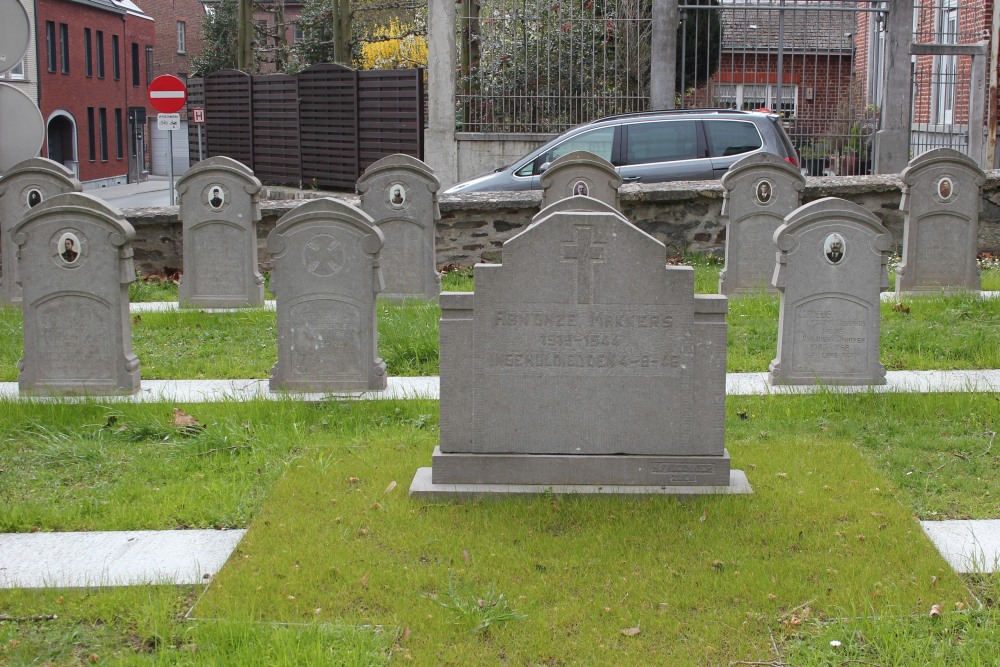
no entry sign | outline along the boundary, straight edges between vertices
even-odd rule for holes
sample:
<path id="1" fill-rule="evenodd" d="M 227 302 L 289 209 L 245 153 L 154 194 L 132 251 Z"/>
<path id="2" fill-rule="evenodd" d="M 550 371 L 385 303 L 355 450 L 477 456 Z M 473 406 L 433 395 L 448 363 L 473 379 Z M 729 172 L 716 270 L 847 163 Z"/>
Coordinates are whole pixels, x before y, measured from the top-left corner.
<path id="1" fill-rule="evenodd" d="M 149 101 L 153 108 L 162 113 L 174 113 L 179 111 L 184 105 L 187 99 L 187 89 L 183 82 L 175 76 L 169 75 L 162 75 L 157 77 L 150 83 L 147 94 Z"/>

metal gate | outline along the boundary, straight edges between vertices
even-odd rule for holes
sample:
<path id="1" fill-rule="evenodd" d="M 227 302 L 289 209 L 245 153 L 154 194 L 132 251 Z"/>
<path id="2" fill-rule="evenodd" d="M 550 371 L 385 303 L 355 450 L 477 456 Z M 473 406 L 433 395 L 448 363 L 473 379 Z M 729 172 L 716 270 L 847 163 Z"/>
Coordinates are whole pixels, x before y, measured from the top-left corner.
<path id="1" fill-rule="evenodd" d="M 810 175 L 853 175 L 870 173 L 879 111 L 885 43 L 884 18 L 887 2 L 831 0 L 737 0 L 733 1 L 679 0 L 681 22 L 677 68 L 680 106 L 690 108 L 768 109 L 779 114 Z"/>

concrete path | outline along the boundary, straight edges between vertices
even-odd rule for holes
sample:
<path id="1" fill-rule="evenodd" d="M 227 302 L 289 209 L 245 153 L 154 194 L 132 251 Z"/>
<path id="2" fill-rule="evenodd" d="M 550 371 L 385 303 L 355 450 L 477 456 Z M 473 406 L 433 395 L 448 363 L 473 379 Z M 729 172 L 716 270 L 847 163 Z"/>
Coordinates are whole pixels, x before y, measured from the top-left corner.
<path id="1" fill-rule="evenodd" d="M 439 399 L 439 378 L 435 376 L 419 377 L 389 377 L 387 390 L 336 394 L 271 392 L 266 379 L 216 380 L 142 380 L 140 392 L 130 396 L 98 397 L 101 402 L 156 402 L 189 403 L 260 400 L 289 400 L 318 401 L 332 398 L 375 399 Z M 977 391 L 1000 391 L 1000 370 L 974 371 L 888 371 L 886 385 L 837 387 L 815 385 L 795 386 L 768 386 L 766 373 L 731 373 L 727 375 L 727 396 L 806 394 L 827 391 L 846 393 L 957 393 Z M 85 398 L 70 398 L 24 397 L 19 394 L 17 382 L 0 383 L 0 400 L 79 401 Z"/>
<path id="2" fill-rule="evenodd" d="M 922 521 L 921 526 L 941 554 L 958 573 L 991 573 L 1000 570 L 1000 520 L 947 520 L 945 521 Z"/>
<path id="3" fill-rule="evenodd" d="M 168 531 L 143 531 L 0 534 L 0 588 L 86 587 L 155 584 L 202 584 L 219 571 L 244 535 L 245 530 L 172 530 Z"/>

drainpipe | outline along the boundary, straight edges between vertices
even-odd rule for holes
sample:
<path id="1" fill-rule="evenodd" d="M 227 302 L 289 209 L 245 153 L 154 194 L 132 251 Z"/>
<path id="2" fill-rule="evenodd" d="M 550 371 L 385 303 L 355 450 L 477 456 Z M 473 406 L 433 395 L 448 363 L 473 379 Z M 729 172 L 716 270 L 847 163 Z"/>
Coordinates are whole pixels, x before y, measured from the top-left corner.
<path id="1" fill-rule="evenodd" d="M 997 136 L 998 76 L 997 72 L 1000 49 L 1000 3 L 995 0 L 993 5 L 989 62 L 989 77 L 987 107 L 986 115 L 988 128 L 986 166 L 996 168 L 997 164 L 996 144 Z"/>

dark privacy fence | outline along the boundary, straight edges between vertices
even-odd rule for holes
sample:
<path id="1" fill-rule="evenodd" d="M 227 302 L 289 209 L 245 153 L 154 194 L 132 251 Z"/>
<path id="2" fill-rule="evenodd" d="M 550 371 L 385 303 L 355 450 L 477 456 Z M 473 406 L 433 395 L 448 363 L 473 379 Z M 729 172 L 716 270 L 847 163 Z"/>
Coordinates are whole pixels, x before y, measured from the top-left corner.
<path id="1" fill-rule="evenodd" d="M 320 64 L 307 69 L 294 76 L 280 74 L 253 76 L 234 70 L 221 70 L 204 78 L 188 80 L 188 110 L 205 107 L 206 123 L 201 127 L 204 157 L 224 155 L 246 164 L 266 183 L 354 189 L 357 179 L 369 165 L 388 154 L 403 153 L 423 160 L 424 96 L 424 68 L 361 71 L 334 64 Z M 198 161 L 198 126 L 189 122 L 189 144 L 192 163 Z"/>

